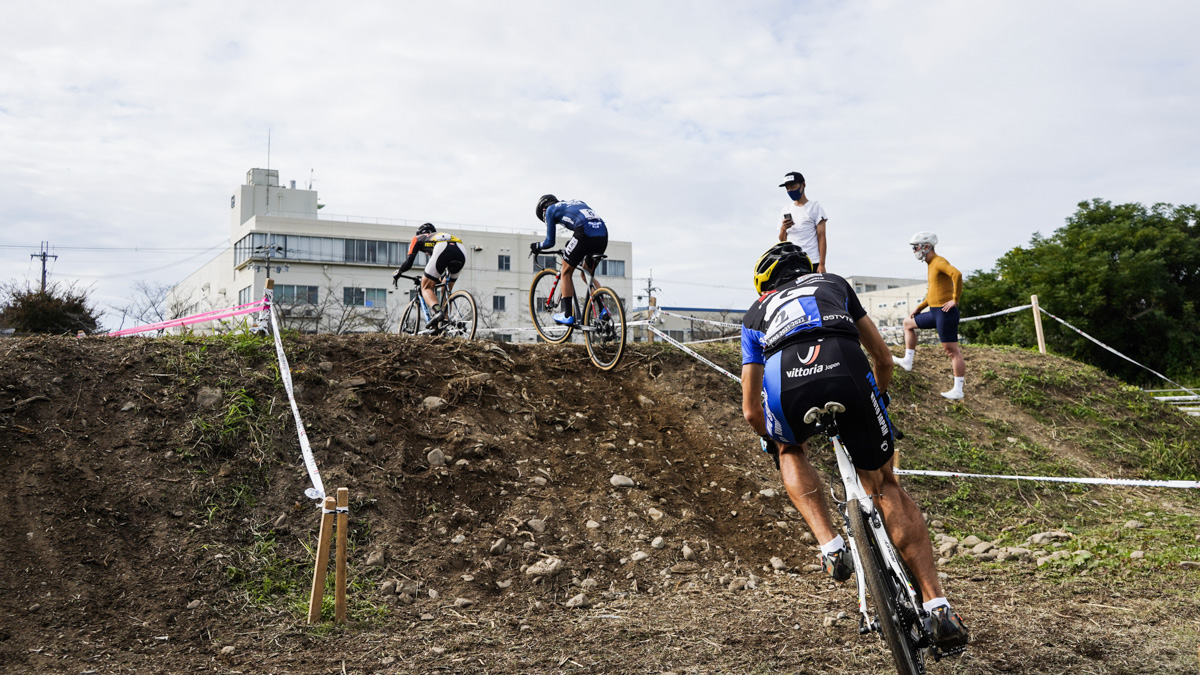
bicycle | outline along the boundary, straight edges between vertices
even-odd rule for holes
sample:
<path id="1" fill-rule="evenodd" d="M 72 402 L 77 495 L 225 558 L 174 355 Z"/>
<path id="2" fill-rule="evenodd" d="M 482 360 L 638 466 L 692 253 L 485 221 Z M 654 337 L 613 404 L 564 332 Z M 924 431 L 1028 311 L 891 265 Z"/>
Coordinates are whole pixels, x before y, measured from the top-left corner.
<path id="1" fill-rule="evenodd" d="M 576 329 L 583 331 L 589 355 L 594 365 L 605 371 L 613 369 L 621 358 L 626 338 L 625 314 L 618 295 L 610 288 L 597 285 L 594 271 L 598 262 L 607 256 L 588 256 L 586 264 L 579 268 L 587 289 L 591 289 L 582 313 L 574 326 L 557 324 L 552 318 L 554 313 L 562 310 L 563 302 L 556 294 L 560 280 L 561 266 L 545 267 L 535 263 L 539 270 L 535 275 L 529 291 L 529 309 L 536 331 L 543 340 L 552 344 L 558 344 L 567 341 Z M 560 249 L 544 251 L 540 254 L 563 256 L 564 252 Z"/>
<path id="2" fill-rule="evenodd" d="M 403 313 L 398 329 L 398 333 L 413 335 L 445 335 L 469 340 L 475 336 L 477 325 L 477 312 L 475 300 L 469 292 L 462 290 L 456 291 L 447 297 L 449 282 L 448 274 L 443 274 L 441 281 L 434 286 L 435 293 L 446 309 L 444 316 L 434 326 L 427 326 L 431 315 L 430 308 L 420 291 L 421 276 L 399 275 L 414 282 L 417 291 Z M 398 279 L 393 279 L 393 286 L 398 288 Z"/>
<path id="3" fill-rule="evenodd" d="M 881 631 L 899 673 L 925 674 L 925 658 L 928 654 L 936 662 L 943 657 L 963 653 L 965 646 L 944 652 L 934 645 L 930 625 L 931 615 L 924 608 L 920 588 L 913 583 L 913 576 L 897 552 L 884 526 L 882 515 L 864 489 L 848 453 L 841 441 L 835 414 L 845 411 L 845 405 L 828 401 L 823 408 L 810 408 L 803 417 L 806 424 L 816 423 L 815 429 L 832 442 L 844 490 L 844 500 L 839 500 L 831 487 L 830 492 L 843 517 L 856 577 L 859 605 L 859 634 Z M 866 603 L 866 593 L 869 588 L 877 620 L 872 619 Z M 895 430 L 896 439 L 903 437 Z"/>

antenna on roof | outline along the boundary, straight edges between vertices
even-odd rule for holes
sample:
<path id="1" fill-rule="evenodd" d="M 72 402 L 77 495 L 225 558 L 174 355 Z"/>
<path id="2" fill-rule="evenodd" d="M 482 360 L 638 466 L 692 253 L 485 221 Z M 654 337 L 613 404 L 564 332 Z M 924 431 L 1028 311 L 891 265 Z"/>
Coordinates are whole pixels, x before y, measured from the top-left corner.
<path id="1" fill-rule="evenodd" d="M 310 169 L 310 178 L 308 182 L 308 186 L 307 189 L 311 191 L 314 180 L 313 177 L 314 169 Z"/>

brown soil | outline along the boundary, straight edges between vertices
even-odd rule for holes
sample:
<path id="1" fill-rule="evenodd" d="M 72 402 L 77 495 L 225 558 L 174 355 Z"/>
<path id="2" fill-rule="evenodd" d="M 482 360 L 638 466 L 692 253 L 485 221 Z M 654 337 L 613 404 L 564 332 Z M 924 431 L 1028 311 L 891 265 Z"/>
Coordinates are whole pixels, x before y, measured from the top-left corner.
<path id="1" fill-rule="evenodd" d="M 327 489 L 351 489 L 351 623 L 307 627 L 303 611 L 320 513 L 302 494 L 308 483 L 270 343 L 250 340 L 21 338 L 0 343 L 0 469 L 10 485 L 1 511 L 0 664 L 7 672 L 785 672 L 889 672 L 889 659 L 878 636 L 858 636 L 853 618 L 824 625 L 824 618 L 855 611 L 854 590 L 802 569 L 816 560 L 806 527 L 789 506 L 773 466 L 741 419 L 737 384 L 675 350 L 658 346 L 633 346 L 615 372 L 592 369 L 582 346 L 517 346 L 380 336 L 297 336 L 286 341 L 302 412 Z M 1028 563 L 988 564 L 955 559 L 946 586 L 975 638 L 966 656 L 931 666 L 931 672 L 1197 672 L 1197 573 L 1163 566 L 1052 576 Z M 1021 409 L 1005 386 L 1005 365 L 1034 362 L 1034 354 L 967 349 L 975 373 L 993 367 L 999 377 L 979 380 L 966 404 L 950 405 L 938 398 L 945 363 L 923 348 L 916 372 L 898 376 L 895 407 L 910 436 L 955 417 L 975 443 L 992 443 L 1009 433 L 1053 447 L 1059 460 L 1086 475 L 1136 475 L 1129 466 L 1105 460 L 1061 419 Z M 1199 502 L 1194 496 L 1103 489 L 1031 493 L 1047 509 L 1030 511 L 1026 532 L 1058 526 L 1063 511 L 1133 499 L 1195 518 Z M 954 518 L 941 507 L 954 486 L 914 480 L 912 493 L 934 518 Z M 562 574 L 539 581 L 521 570 L 551 555 L 566 562 Z M 384 595 L 378 587 L 388 579 L 417 587 L 415 596 Z M 590 608 L 564 607 L 588 579 Z M 729 581 L 756 575 L 756 589 L 727 591 Z M 445 468 L 430 467 L 426 455 L 437 447 L 449 458 Z M 219 388 L 219 402 L 204 408 L 201 389 Z M 933 465 L 930 456 L 914 451 L 905 466 Z M 710 355 L 734 369 L 737 356 L 715 349 Z M 613 488 L 614 473 L 636 480 L 634 488 Z M 448 404 L 431 413 L 421 403 L 434 395 Z M 789 568 L 776 574 L 767 564 L 774 555 Z M 502 536 L 510 546 L 494 556 L 488 550 Z M 683 560 L 685 543 L 697 560 Z"/>

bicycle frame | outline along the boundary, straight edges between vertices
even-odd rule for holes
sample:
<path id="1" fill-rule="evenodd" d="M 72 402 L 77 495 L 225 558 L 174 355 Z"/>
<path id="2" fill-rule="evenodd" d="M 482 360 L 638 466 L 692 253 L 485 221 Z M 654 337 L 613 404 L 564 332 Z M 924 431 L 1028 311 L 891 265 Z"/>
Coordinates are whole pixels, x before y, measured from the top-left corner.
<path id="1" fill-rule="evenodd" d="M 913 606 L 923 618 L 924 611 L 917 597 L 917 593 L 903 567 L 899 556 L 887 533 L 881 516 L 873 501 L 874 495 L 868 495 L 859 478 L 856 470 L 837 432 L 835 424 L 831 423 L 828 436 L 833 445 L 841 479 L 844 487 L 845 501 L 838 500 L 831 487 L 830 493 L 843 512 L 850 551 L 854 562 L 859 604 L 860 622 L 859 633 L 880 629 L 877 623 L 871 619 L 866 602 L 866 582 L 862 564 L 855 546 L 855 533 L 851 531 L 845 511 L 850 501 L 855 500 L 863 509 L 865 521 L 869 523 L 885 566 L 904 582 L 906 591 Z"/>
<path id="2" fill-rule="evenodd" d="M 593 257 L 589 256 L 584 262 L 592 261 L 592 270 L 590 271 L 584 266 L 578 267 L 585 282 L 585 287 L 589 289 L 588 297 L 594 291 L 601 287 L 595 281 L 595 270 L 596 264 L 605 256 L 599 256 Z M 562 267 L 560 263 L 557 270 L 554 283 L 551 288 L 550 293 L 547 299 L 553 298 L 555 293 L 558 292 L 558 287 L 562 277 Z M 564 253 L 562 250 L 542 251 L 542 253 L 556 254 L 561 262 Z M 575 330 L 588 331 L 595 329 L 590 326 L 581 324 L 575 327 Z M 578 301 L 577 295 L 574 299 L 575 303 L 582 311 L 582 307 Z"/>
<path id="3" fill-rule="evenodd" d="M 423 323 L 427 323 L 431 317 L 428 304 L 425 300 L 420 288 L 422 277 L 418 276 L 400 275 L 402 277 L 413 281 L 416 288 L 416 300 L 421 311 L 422 319 Z M 449 295 L 448 288 L 449 282 L 448 273 L 443 273 L 441 280 L 434 285 L 434 292 L 439 301 L 444 303 Z"/>

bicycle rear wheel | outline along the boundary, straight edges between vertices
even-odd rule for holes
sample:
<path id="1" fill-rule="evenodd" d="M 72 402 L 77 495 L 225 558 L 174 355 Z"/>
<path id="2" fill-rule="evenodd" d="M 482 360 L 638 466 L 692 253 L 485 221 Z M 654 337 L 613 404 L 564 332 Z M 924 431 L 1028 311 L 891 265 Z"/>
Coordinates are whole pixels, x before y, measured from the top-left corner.
<path id="1" fill-rule="evenodd" d="M 552 317 L 554 313 L 562 311 L 563 304 L 558 296 L 556 285 L 558 281 L 556 269 L 547 268 L 536 274 L 531 285 L 529 295 L 529 310 L 536 330 L 540 337 L 547 342 L 554 344 L 565 342 L 571 335 L 573 328 L 555 323 Z"/>
<path id="2" fill-rule="evenodd" d="M 610 370 L 616 366 L 623 352 L 626 335 L 625 318 L 619 298 L 611 288 L 601 287 L 592 293 L 584 310 L 585 342 L 592 361 L 601 370 Z"/>
<path id="3" fill-rule="evenodd" d="M 477 314 L 475 300 L 469 292 L 459 291 L 450 295 L 447 302 L 446 316 L 443 320 L 443 334 L 449 337 L 454 337 L 468 340 L 473 338 L 476 332 L 477 324 Z"/>
<path id="4" fill-rule="evenodd" d="M 418 333 L 420 322 L 420 313 L 418 301 L 414 300 L 409 303 L 404 312 L 398 327 L 398 333 L 402 334 L 415 335 Z"/>
<path id="5" fill-rule="evenodd" d="M 901 619 L 897 598 L 902 591 L 884 568 L 874 537 L 874 533 L 868 525 L 858 500 L 850 500 L 846 506 L 856 548 L 861 561 L 866 584 L 886 643 L 899 673 L 906 675 L 923 675 L 925 671 L 923 653 L 909 640 L 909 632 Z"/>

